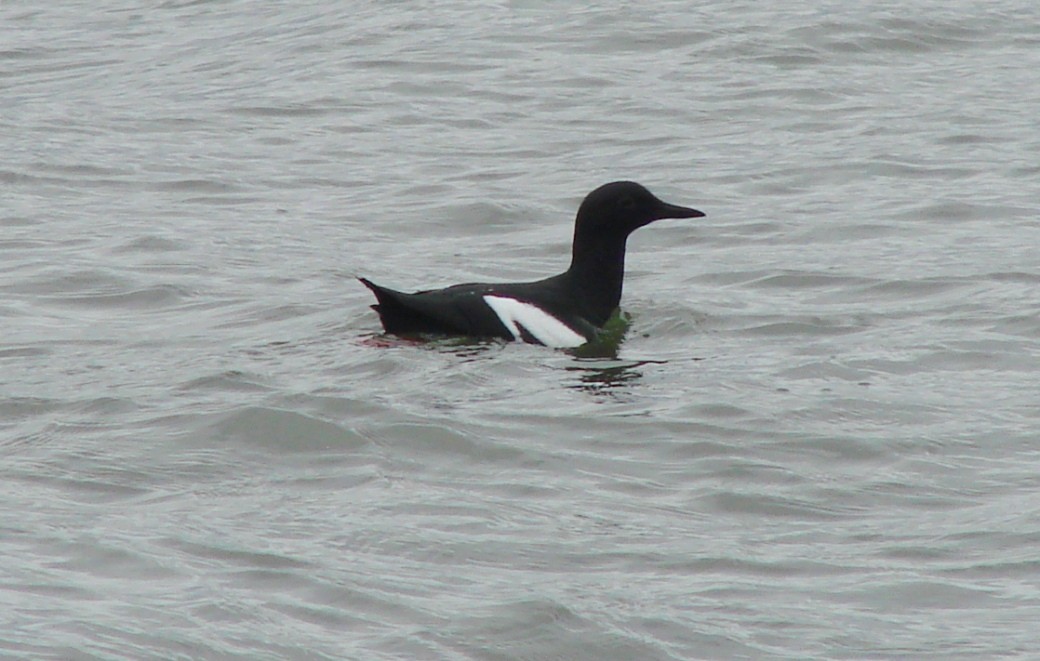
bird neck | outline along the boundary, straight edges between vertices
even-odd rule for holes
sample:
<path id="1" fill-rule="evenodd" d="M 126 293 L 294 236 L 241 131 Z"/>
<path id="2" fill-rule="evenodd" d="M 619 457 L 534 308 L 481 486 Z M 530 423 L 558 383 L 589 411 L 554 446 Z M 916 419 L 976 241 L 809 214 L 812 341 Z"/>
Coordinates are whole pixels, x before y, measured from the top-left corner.
<path id="1" fill-rule="evenodd" d="M 622 295 L 624 272 L 624 264 L 627 236 L 610 236 L 582 237 L 576 232 L 575 239 L 572 249 L 572 261 L 567 273 L 582 302 L 590 321 L 598 326 L 603 325 L 618 306 Z"/>

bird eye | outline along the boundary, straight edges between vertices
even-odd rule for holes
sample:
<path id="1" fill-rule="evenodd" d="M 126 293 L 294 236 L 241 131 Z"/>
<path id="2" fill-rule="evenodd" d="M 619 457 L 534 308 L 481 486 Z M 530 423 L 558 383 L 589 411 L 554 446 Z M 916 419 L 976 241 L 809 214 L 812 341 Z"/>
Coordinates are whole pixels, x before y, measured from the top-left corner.
<path id="1" fill-rule="evenodd" d="M 635 200 L 630 196 L 627 195 L 622 197 L 619 201 L 621 207 L 627 210 L 631 210 L 635 208 L 636 204 Z"/>

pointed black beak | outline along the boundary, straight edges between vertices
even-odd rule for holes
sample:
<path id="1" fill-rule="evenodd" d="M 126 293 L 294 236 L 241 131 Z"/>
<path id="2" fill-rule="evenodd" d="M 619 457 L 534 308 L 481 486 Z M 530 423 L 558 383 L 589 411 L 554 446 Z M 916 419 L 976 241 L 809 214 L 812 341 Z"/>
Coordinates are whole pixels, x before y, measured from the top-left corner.
<path id="1" fill-rule="evenodd" d="M 698 210 L 684 207 L 667 203 L 661 201 L 657 215 L 657 219 L 674 218 L 691 218 L 704 217 L 706 214 Z"/>

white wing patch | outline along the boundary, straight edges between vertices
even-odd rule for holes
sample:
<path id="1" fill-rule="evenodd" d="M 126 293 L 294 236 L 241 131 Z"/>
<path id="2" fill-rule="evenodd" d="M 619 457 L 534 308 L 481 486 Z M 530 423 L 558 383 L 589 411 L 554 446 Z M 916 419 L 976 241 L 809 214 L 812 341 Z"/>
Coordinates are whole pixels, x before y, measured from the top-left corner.
<path id="1" fill-rule="evenodd" d="M 545 346 L 557 348 L 570 348 L 577 347 L 587 342 L 586 338 L 547 313 L 532 304 L 501 296 L 485 295 L 483 299 L 499 318 L 516 340 L 521 340 L 521 327 Z"/>

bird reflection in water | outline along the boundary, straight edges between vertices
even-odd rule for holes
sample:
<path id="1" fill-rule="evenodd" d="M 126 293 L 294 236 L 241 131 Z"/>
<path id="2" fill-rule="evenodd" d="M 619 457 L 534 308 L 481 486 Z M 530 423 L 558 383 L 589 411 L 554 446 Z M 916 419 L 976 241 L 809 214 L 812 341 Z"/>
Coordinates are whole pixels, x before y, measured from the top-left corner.
<path id="1" fill-rule="evenodd" d="M 579 359 L 577 363 L 564 369 L 578 374 L 579 380 L 571 386 L 593 394 L 617 396 L 626 393 L 642 379 L 643 375 L 642 367 L 649 364 L 663 364 L 667 361 L 644 360 L 640 361 L 627 361 L 594 359 Z"/>

